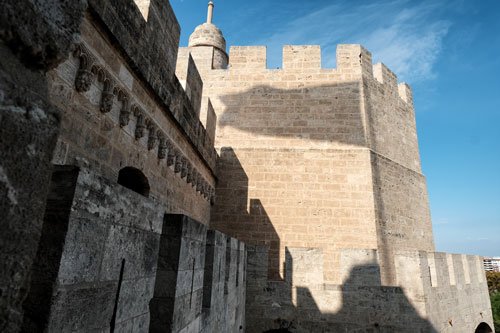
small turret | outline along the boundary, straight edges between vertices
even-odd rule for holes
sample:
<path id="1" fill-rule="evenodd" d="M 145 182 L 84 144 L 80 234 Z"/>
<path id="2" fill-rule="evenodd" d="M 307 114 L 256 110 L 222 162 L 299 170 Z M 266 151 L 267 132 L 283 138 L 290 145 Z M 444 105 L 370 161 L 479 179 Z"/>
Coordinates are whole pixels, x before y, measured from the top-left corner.
<path id="1" fill-rule="evenodd" d="M 188 47 L 214 47 L 214 56 L 212 65 L 213 69 L 222 69 L 227 68 L 228 58 L 226 51 L 226 41 L 220 29 L 212 23 L 214 4 L 211 0 L 208 4 L 207 22 L 196 27 L 189 39 Z"/>

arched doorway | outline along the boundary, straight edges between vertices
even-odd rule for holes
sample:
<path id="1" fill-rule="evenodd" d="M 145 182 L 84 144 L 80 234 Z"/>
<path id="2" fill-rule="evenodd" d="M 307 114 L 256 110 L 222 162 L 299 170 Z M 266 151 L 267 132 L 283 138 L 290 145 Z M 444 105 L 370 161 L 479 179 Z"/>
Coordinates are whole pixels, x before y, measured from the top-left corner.
<path id="1" fill-rule="evenodd" d="M 493 331 L 490 326 L 486 323 L 483 322 L 479 324 L 475 331 L 475 333 L 492 333 Z"/>
<path id="2" fill-rule="evenodd" d="M 119 184 L 129 189 L 146 197 L 150 196 L 149 195 L 150 189 L 149 183 L 147 177 L 143 173 L 143 172 L 136 168 L 130 167 L 126 167 L 119 170 L 118 183 Z"/>

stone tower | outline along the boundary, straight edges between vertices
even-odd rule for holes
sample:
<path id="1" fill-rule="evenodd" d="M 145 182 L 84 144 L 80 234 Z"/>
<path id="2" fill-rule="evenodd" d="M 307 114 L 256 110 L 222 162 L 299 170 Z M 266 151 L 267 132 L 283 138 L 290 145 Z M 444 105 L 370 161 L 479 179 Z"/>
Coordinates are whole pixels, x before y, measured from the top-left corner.
<path id="1" fill-rule="evenodd" d="M 369 295 L 360 293 L 356 296 L 381 309 L 389 304 L 375 305 L 388 288 L 404 287 L 420 318 L 429 318 L 434 326 L 452 313 L 464 315 L 464 309 L 450 309 L 446 315 L 433 313 L 427 280 L 456 270 L 459 262 L 463 272 L 470 272 L 469 266 L 477 268 L 479 260 L 435 254 L 426 183 L 421 169 L 412 93 L 408 84 L 398 82 L 396 75 L 383 64 L 372 64 L 372 54 L 360 45 L 338 45 L 336 57 L 337 68 L 322 68 L 320 46 L 284 46 L 282 69 L 267 69 L 265 46 L 230 46 L 227 69 L 220 65 L 220 55 L 226 55 L 220 30 L 207 27 L 200 42 L 204 23 L 191 35 L 189 47 L 179 49 L 178 64 L 192 56 L 203 82 L 203 99 L 210 99 L 217 121 L 215 146 L 220 156 L 218 163 L 217 201 L 211 213 L 211 227 L 244 241 L 249 247 L 249 262 L 258 266 L 259 276 L 247 289 L 247 330 L 256 332 L 268 329 L 280 318 L 293 325 L 304 320 L 304 314 L 289 315 L 301 309 L 300 290 L 309 290 L 307 303 L 316 303 L 318 313 L 343 313 L 349 302 L 342 293 L 327 292 L 353 283 L 378 290 Z M 301 323 L 299 331 L 315 331 L 325 323 L 340 321 L 338 328 L 355 328 L 356 316 L 341 319 L 336 318 L 318 319 L 321 324 Z M 429 332 L 426 322 L 414 325 Z M 457 280 L 449 276 L 444 284 L 448 286 Z M 394 303 L 406 308 L 405 299 Z M 308 312 L 309 317 L 319 316 L 314 312 Z M 373 320 L 377 314 L 365 314 Z M 257 246 L 253 255 L 251 245 Z M 212 8 L 209 4 L 209 19 Z"/>
<path id="2" fill-rule="evenodd" d="M 178 62 L 183 61 L 188 51 L 194 59 L 204 83 L 203 96 L 210 99 L 218 119 L 215 146 L 220 152 L 218 198 L 211 220 L 214 226 L 248 242 L 270 246 L 270 278 L 283 278 L 284 271 L 285 247 L 308 247 L 321 248 L 325 256 L 325 279 L 338 283 L 339 254 L 342 249 L 373 249 L 379 251 L 383 282 L 395 284 L 393 254 L 395 250 L 434 250 L 425 179 L 421 172 L 412 96 L 409 86 L 404 83 L 398 85 L 396 76 L 383 64 L 372 65 L 371 54 L 360 45 L 338 45 L 336 69 L 321 69 L 321 51 L 319 46 L 284 46 L 282 70 L 266 69 L 266 47 L 230 47 L 228 70 L 221 66 L 221 56 L 226 59 L 222 32 L 210 23 L 205 23 L 194 30 L 187 49 L 181 49 Z M 241 165 L 238 170 L 233 167 L 234 163 Z M 209 4 L 209 22 L 212 14 Z M 247 192 L 243 199 L 240 192 Z"/>
<path id="3" fill-rule="evenodd" d="M 193 47 L 205 49 L 205 51 L 212 54 L 212 69 L 223 69 L 227 68 L 228 60 L 228 56 L 226 52 L 226 41 L 220 29 L 212 23 L 214 4 L 211 0 L 208 5 L 207 22 L 196 27 L 194 31 L 190 36 L 189 41 L 189 47 Z"/>
<path id="4" fill-rule="evenodd" d="M 209 2 L 207 22 L 197 27 L 187 47 L 178 49 L 180 27 L 168 0 L 90 0 L 62 6 L 56 1 L 21 0 L 5 4 L 0 22 L 0 123 L 0 179 L 0 224 L 0 331 L 17 332 L 71 331 L 196 332 L 459 332 L 489 332 L 493 322 L 481 257 L 434 252 L 425 180 L 421 171 L 411 90 L 382 64 L 371 64 L 371 54 L 360 45 L 338 45 L 337 68 L 322 68 L 320 46 L 284 46 L 282 70 L 266 69 L 266 47 L 231 47 L 228 55 L 222 32 L 212 23 L 214 4 Z"/>

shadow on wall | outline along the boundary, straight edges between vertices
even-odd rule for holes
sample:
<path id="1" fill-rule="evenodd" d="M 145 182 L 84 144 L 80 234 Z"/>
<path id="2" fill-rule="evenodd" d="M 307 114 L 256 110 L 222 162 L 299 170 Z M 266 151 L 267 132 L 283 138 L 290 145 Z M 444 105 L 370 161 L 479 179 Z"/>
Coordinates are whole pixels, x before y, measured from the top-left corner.
<path id="1" fill-rule="evenodd" d="M 281 280 L 280 271 L 280 240 L 276 231 L 269 218 L 267 213 L 259 199 L 248 199 L 248 177 L 232 148 L 225 147 L 221 149 L 218 167 L 220 174 L 225 176 L 219 178 L 216 189 L 217 196 L 224 199 L 217 201 L 213 208 L 211 222 L 212 228 L 232 236 L 248 244 L 259 245 L 263 245 L 269 247 L 268 265 L 269 269 L 268 274 L 269 279 L 274 280 Z M 229 221 L 234 223 L 227 223 Z"/>
<path id="2" fill-rule="evenodd" d="M 280 239 L 265 209 L 259 199 L 248 198 L 249 178 L 232 148 L 221 148 L 218 170 L 226 177 L 221 177 L 217 185 L 218 199 L 212 215 L 212 227 L 255 246 L 247 246 L 248 256 L 246 315 L 246 331 L 278 333 L 291 332 L 338 332 L 342 331 L 371 332 L 437 332 L 428 321 L 420 317 L 400 288 L 382 286 L 380 268 L 376 263 L 365 265 L 354 266 L 348 277 L 343 285 L 323 284 L 322 252 L 306 259 L 308 252 L 322 251 L 318 249 L 298 249 L 299 254 L 305 257 L 294 265 L 294 256 L 298 250 L 285 249 L 284 276 L 280 276 Z"/>
<path id="3" fill-rule="evenodd" d="M 225 177 L 232 178 L 231 172 L 241 176 L 241 180 L 223 180 L 216 190 L 221 204 L 216 207 L 215 220 L 216 228 L 221 228 L 230 234 L 251 244 L 269 244 L 271 252 L 275 250 L 269 242 L 273 242 L 266 233 L 279 227 L 282 248 L 286 244 L 281 221 L 270 221 L 270 217 L 265 215 L 267 228 L 262 233 L 251 238 L 246 233 L 248 225 L 240 226 L 240 219 L 247 220 L 259 215 L 258 211 L 251 211 L 255 204 L 259 211 L 265 210 L 257 200 L 250 200 L 250 208 L 239 209 L 240 215 L 230 209 L 227 201 L 234 202 L 240 194 L 233 191 L 235 185 L 242 191 L 255 180 L 255 174 L 261 172 L 256 169 L 260 166 L 270 169 L 269 161 L 258 159 L 258 150 L 270 151 L 294 158 L 291 150 L 365 147 L 371 149 L 404 166 L 419 165 L 418 147 L 415 134 L 414 114 L 409 91 L 399 90 L 395 80 L 386 80 L 381 84 L 378 79 L 366 80 L 364 89 L 359 81 L 327 83 L 335 80 L 336 71 L 332 69 L 329 79 L 316 80 L 325 84 L 313 84 L 316 73 L 304 77 L 304 82 L 298 82 L 302 74 L 276 72 L 272 85 L 295 84 L 294 88 L 279 88 L 264 84 L 232 93 L 227 93 L 220 97 L 220 103 L 224 110 L 218 120 L 218 136 L 220 141 L 233 147 L 230 154 L 222 148 L 218 171 Z M 432 237 L 420 235 L 417 231 L 430 231 L 430 217 L 428 213 L 425 180 L 416 169 L 411 175 L 424 185 L 409 187 L 401 201 L 407 199 L 405 209 L 391 205 L 392 181 L 397 185 L 407 186 L 399 173 L 410 172 L 399 168 L 394 172 L 388 168 L 382 168 L 382 157 L 373 153 L 371 157 L 372 178 L 369 182 L 374 194 L 374 202 L 369 209 L 375 209 L 375 222 L 383 282 L 388 285 L 395 284 L 394 275 L 393 248 L 433 250 Z M 256 161 L 252 161 L 251 171 L 240 151 L 255 149 Z M 276 187 L 269 184 L 259 186 L 258 191 L 276 191 Z M 411 223 L 420 226 L 412 233 L 404 226 Z M 330 216 L 332 224 L 339 225 L 339 216 Z M 382 72 L 384 78 L 394 75 L 383 67 Z M 269 206 L 270 216 L 276 218 L 275 207 Z M 248 206 L 247 193 L 240 193 L 246 199 L 241 203 Z M 362 195 L 356 189 L 352 189 L 353 197 Z M 277 173 L 284 169 L 278 166 L 270 172 Z M 339 184 L 321 184 L 325 189 Z M 424 188 L 414 199 L 414 191 Z M 246 185 L 238 187 L 240 181 L 246 181 Z M 279 156 L 278 161 L 283 163 L 286 159 Z M 235 171 L 235 167 L 236 163 L 242 169 Z M 397 175 L 389 180 L 391 172 Z M 230 218 L 224 219 L 222 215 L 227 216 L 229 211 Z M 364 224 L 358 220 L 357 227 Z M 397 142 L 406 142 L 404 147 Z M 352 180 L 361 174 L 353 175 Z"/>
<path id="4" fill-rule="evenodd" d="M 230 132 L 232 128 L 256 135 L 265 136 L 264 143 L 277 138 L 292 138 L 322 142 L 334 142 L 358 146 L 366 146 L 368 134 L 364 124 L 364 118 L 362 106 L 361 83 L 356 81 L 321 85 L 289 89 L 279 89 L 266 85 L 260 85 L 239 93 L 227 94 L 220 98 L 225 110 L 219 117 L 217 126 L 218 132 L 222 132 L 225 137 L 224 142 L 231 142 Z M 253 146 L 256 142 L 253 138 L 249 143 Z"/>
<path id="5" fill-rule="evenodd" d="M 293 260 L 288 248 L 286 255 L 286 281 L 282 282 L 265 281 L 264 277 L 259 272 L 259 265 L 255 262 L 260 258 L 257 251 L 249 254 L 248 276 L 255 278 L 248 281 L 247 292 L 247 332 L 281 333 L 290 332 L 406 332 L 437 333 L 436 329 L 426 320 L 421 317 L 406 297 L 401 288 L 381 286 L 380 269 L 377 263 L 354 266 L 344 284 L 340 285 L 334 285 L 322 284 L 306 286 L 300 286 L 300 281 L 308 271 L 302 267 L 298 272 L 294 271 Z"/>

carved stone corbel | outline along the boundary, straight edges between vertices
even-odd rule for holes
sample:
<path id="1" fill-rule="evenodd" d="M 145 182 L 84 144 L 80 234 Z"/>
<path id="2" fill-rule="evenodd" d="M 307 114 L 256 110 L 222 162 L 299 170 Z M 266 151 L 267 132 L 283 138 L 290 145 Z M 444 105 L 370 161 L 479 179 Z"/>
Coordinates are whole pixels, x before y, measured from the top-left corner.
<path id="1" fill-rule="evenodd" d="M 193 180 L 193 169 L 192 165 L 188 162 L 187 169 L 186 183 L 191 184 Z"/>
<path id="2" fill-rule="evenodd" d="M 119 118 L 119 122 L 121 127 L 127 126 L 130 120 L 130 112 L 131 114 L 130 107 L 130 98 L 127 93 L 122 90 L 123 89 L 117 88 L 115 86 L 114 93 L 122 104 L 122 109 L 121 107 Z"/>
<path id="3" fill-rule="evenodd" d="M 158 138 L 159 142 L 158 157 L 161 160 L 166 158 L 167 151 L 167 147 L 168 149 L 166 138 L 162 135 L 164 134 L 159 133 Z"/>
<path id="4" fill-rule="evenodd" d="M 206 187 L 207 189 L 206 183 L 204 183 L 202 184 L 201 193 L 202 197 L 206 198 Z"/>
<path id="5" fill-rule="evenodd" d="M 180 153 L 176 151 L 175 154 L 175 159 L 174 172 L 176 173 L 180 173 L 182 169 L 182 157 Z"/>
<path id="6" fill-rule="evenodd" d="M 84 45 L 81 43 L 76 45 L 74 52 L 75 57 L 79 58 L 80 62 L 78 70 L 76 75 L 75 82 L 75 87 L 76 91 L 80 92 L 84 92 L 88 91 L 95 78 L 95 74 L 92 70 L 96 60 L 95 59 Z"/>
<path id="7" fill-rule="evenodd" d="M 182 165 L 181 174 L 181 178 L 183 178 L 187 177 L 188 169 L 188 163 L 189 163 L 186 158 L 183 157 L 181 160 Z"/>
<path id="8" fill-rule="evenodd" d="M 204 180 L 200 177 L 199 177 L 196 184 L 196 191 L 201 193 L 202 192 L 203 184 Z"/>
<path id="9" fill-rule="evenodd" d="M 101 113 L 108 113 L 112 110 L 114 95 L 114 82 L 110 77 L 105 71 L 101 69 L 98 75 L 98 80 L 103 83 L 103 90 L 101 98 L 100 109 Z"/>
<path id="10" fill-rule="evenodd" d="M 198 173 L 194 167 L 192 168 L 191 177 L 191 185 L 192 187 L 196 187 L 196 185 L 198 178 Z"/>
<path id="11" fill-rule="evenodd" d="M 134 114 L 137 118 L 137 120 L 135 132 L 135 138 L 138 140 L 144 137 L 146 128 L 146 122 L 144 114 L 142 113 L 138 107 L 135 107 L 133 111 L 134 111 Z"/>
<path id="12" fill-rule="evenodd" d="M 158 133 L 152 121 L 148 121 L 147 123 L 148 133 L 148 150 L 151 150 L 155 148 L 156 147 L 156 143 L 158 139 Z"/>
<path id="13" fill-rule="evenodd" d="M 203 197 L 206 199 L 210 198 L 209 197 L 209 184 L 207 183 L 205 183 L 203 189 Z"/>
<path id="14" fill-rule="evenodd" d="M 174 165 L 175 161 L 175 157 L 176 157 L 173 146 L 172 145 L 170 141 L 167 141 L 167 146 L 168 150 L 167 157 L 167 166 L 171 166 Z"/>

